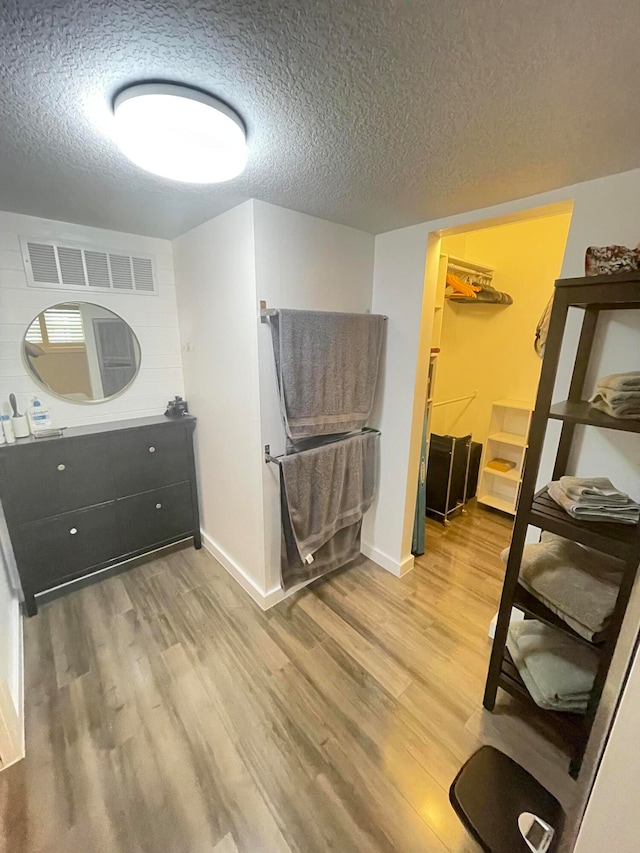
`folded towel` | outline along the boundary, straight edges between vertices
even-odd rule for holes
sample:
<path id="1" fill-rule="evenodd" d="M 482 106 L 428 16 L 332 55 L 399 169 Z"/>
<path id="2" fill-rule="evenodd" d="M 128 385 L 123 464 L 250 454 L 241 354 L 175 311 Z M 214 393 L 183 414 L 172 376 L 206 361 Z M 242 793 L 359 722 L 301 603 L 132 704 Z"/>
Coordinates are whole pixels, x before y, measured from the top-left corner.
<path id="1" fill-rule="evenodd" d="M 282 457 L 280 464 L 282 525 L 284 540 L 282 555 L 282 580 L 285 589 L 302 580 L 317 576 L 345 564 L 359 554 L 359 526 L 374 497 L 377 443 L 379 436 L 373 432 L 366 432 L 330 444 Z"/>
<path id="2" fill-rule="evenodd" d="M 283 310 L 272 316 L 270 320 L 282 416 L 288 436 L 294 441 L 314 436 L 349 432 L 364 428 L 373 407 L 384 329 L 383 315 Z"/>
<path id="3" fill-rule="evenodd" d="M 536 620 L 525 620 L 511 624 L 508 632 L 507 647 L 524 682 L 537 704 L 546 709 L 585 713 L 599 663 L 598 653 L 580 642 Z"/>
<path id="4" fill-rule="evenodd" d="M 596 389 L 608 388 L 617 391 L 640 391 L 640 371 L 633 371 L 631 372 L 612 374 L 597 380 Z"/>
<path id="5" fill-rule="evenodd" d="M 623 419 L 640 419 L 640 391 L 616 391 L 606 388 L 596 388 L 596 391 L 589 401 L 594 408 L 604 412 L 612 417 Z"/>
<path id="6" fill-rule="evenodd" d="M 567 476 L 562 476 L 559 481 L 561 487 L 567 496 L 573 500 L 585 505 L 594 504 L 617 505 L 629 503 L 630 499 L 628 495 L 616 489 L 608 478 L 582 478 Z"/>
<path id="7" fill-rule="evenodd" d="M 616 604 L 624 566 L 617 559 L 545 531 L 539 543 L 525 545 L 521 561 L 519 581 L 523 586 L 585 639 L 597 642 L 602 640 Z M 502 551 L 501 557 L 506 566 L 509 549 Z"/>
<path id="8" fill-rule="evenodd" d="M 636 524 L 640 519 L 640 505 L 630 500 L 627 504 L 614 506 L 604 503 L 584 505 L 569 497 L 562 488 L 559 481 L 548 483 L 548 495 L 564 510 L 572 517 L 579 520 L 598 522 L 611 522 L 627 524 Z"/>

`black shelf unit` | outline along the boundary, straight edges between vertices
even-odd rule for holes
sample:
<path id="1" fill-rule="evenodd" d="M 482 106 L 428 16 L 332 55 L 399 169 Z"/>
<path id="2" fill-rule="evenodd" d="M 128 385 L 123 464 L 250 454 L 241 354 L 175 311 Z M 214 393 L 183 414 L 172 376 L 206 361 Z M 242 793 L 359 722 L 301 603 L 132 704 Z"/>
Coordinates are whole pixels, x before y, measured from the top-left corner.
<path id="1" fill-rule="evenodd" d="M 571 754 L 569 771 L 574 778 L 578 776 L 640 562 L 640 525 L 584 522 L 573 519 L 550 498 L 545 488 L 536 492 L 536 483 L 548 420 L 560 420 L 562 424 L 553 473 L 554 480 L 566 474 L 576 426 L 640 433 L 640 421 L 616 419 L 591 407 L 583 398 L 586 373 L 599 315 L 603 310 L 640 310 L 640 272 L 614 275 L 557 280 L 536 405 L 532 418 L 518 510 L 516 515 L 484 697 L 484 707 L 493 711 L 499 688 L 537 708 L 508 653 L 506 641 L 513 606 L 523 610 L 527 616 L 538 619 L 597 649 L 600 660 L 586 715 L 542 711 L 567 743 Z M 602 643 L 589 643 L 519 583 L 520 566 L 528 526 L 540 528 L 618 558 L 624 566 L 622 581 L 609 627 Z M 583 308 L 582 324 L 571 381 L 568 400 L 552 405 L 552 397 L 568 314 L 571 307 Z"/>

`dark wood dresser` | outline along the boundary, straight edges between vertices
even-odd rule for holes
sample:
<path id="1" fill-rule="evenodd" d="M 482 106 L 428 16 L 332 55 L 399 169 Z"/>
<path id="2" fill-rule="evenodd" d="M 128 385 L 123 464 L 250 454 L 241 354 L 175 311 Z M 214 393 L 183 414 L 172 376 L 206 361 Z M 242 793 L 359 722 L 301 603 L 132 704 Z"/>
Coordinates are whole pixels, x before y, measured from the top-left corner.
<path id="1" fill-rule="evenodd" d="M 192 537 L 195 548 L 201 547 L 193 443 L 196 419 L 188 415 L 178 420 L 159 416 L 67 429 L 62 437 L 20 440 L 13 445 L 0 445 L 0 494 L 24 592 L 26 613 L 33 616 L 37 611 L 36 596 L 53 591 L 62 593 L 95 574 L 95 579 L 127 566 L 121 564 L 159 548 Z"/>

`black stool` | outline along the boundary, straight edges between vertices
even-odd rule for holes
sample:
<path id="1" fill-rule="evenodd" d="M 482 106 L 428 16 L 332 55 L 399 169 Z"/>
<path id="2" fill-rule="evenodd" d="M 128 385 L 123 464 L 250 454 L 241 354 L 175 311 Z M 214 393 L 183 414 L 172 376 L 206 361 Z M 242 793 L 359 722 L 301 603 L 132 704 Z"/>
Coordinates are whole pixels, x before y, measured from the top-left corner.
<path id="1" fill-rule="evenodd" d="M 486 853 L 531 853 L 536 849 L 545 850 L 544 846 L 540 847 L 541 840 L 545 833 L 541 827 L 533 827 L 529 834 L 532 846 L 527 843 L 519 827 L 518 820 L 521 814 L 530 813 L 540 818 L 555 830 L 554 838 L 546 849 L 550 853 L 556 850 L 564 822 L 564 813 L 558 801 L 530 774 L 518 764 L 498 750 L 489 746 L 484 746 L 471 756 L 459 772 L 450 789 L 450 801 L 456 813 L 465 827 Z"/>

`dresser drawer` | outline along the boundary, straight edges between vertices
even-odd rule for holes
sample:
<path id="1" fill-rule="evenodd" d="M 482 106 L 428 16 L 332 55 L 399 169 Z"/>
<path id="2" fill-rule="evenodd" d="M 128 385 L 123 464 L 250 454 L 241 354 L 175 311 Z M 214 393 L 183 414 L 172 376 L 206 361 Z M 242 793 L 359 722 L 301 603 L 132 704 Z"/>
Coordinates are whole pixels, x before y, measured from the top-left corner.
<path id="1" fill-rule="evenodd" d="M 187 449 L 187 434 L 183 428 L 168 425 L 164 427 L 124 432 L 111 442 L 111 451 L 117 493 L 119 497 L 135 494 L 189 479 L 189 463 Z"/>
<path id="2" fill-rule="evenodd" d="M 43 521 L 22 525 L 20 529 L 20 546 L 16 554 L 21 577 L 32 592 L 42 591 L 86 572 L 118 556 L 120 551 L 116 524 L 116 511 L 114 502 L 105 505 L 63 515 Z"/>
<path id="3" fill-rule="evenodd" d="M 125 551 L 129 553 L 153 546 L 174 538 L 193 533 L 194 527 L 194 518 L 191 495 L 191 487 L 189 481 L 172 486 L 121 499 L 116 502 L 118 521 L 122 543 Z"/>
<path id="4" fill-rule="evenodd" d="M 115 490 L 110 463 L 104 443 L 100 441 L 70 441 L 63 438 L 39 446 L 35 444 L 27 447 L 16 448 L 16 452 L 4 456 L 2 494 L 8 496 L 15 519 L 23 522 L 58 515 L 64 512 L 105 502 L 115 498 Z"/>

